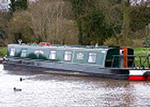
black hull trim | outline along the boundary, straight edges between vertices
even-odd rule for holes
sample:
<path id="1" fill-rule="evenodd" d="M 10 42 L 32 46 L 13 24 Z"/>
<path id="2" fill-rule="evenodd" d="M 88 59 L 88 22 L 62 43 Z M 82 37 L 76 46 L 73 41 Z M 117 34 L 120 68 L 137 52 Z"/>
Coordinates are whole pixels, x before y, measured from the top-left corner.
<path id="1" fill-rule="evenodd" d="M 105 78 L 120 80 L 128 80 L 129 76 L 129 72 L 123 73 L 121 72 L 124 72 L 124 69 L 101 69 L 103 70 L 103 74 L 102 72 L 98 73 L 95 73 L 83 71 L 77 71 L 71 70 L 59 69 L 47 68 L 35 66 L 28 66 L 24 65 L 10 64 L 5 63 L 3 64 L 4 66 L 4 70 L 13 71 L 17 70 L 21 71 L 25 71 L 40 72 L 45 72 L 51 74 L 51 73 L 54 74 L 69 75 L 88 76 L 92 77 Z M 107 72 L 107 73 L 104 72 L 108 71 Z"/>

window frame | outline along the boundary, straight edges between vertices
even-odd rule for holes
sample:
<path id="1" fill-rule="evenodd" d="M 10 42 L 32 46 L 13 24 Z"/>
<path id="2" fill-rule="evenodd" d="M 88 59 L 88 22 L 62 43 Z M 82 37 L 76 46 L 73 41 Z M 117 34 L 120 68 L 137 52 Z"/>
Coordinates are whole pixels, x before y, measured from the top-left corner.
<path id="1" fill-rule="evenodd" d="M 26 57 L 27 55 L 27 49 L 22 49 L 21 53 L 21 57 Z M 26 54 L 25 55 L 25 56 L 22 55 Z M 26 52 L 23 52 L 24 51 Z"/>
<path id="2" fill-rule="evenodd" d="M 15 56 L 15 53 L 16 49 L 15 48 L 11 48 L 10 55 L 11 56 Z"/>
<path id="3" fill-rule="evenodd" d="M 71 62 L 72 58 L 72 51 L 65 51 L 64 56 L 64 61 Z"/>
<path id="4" fill-rule="evenodd" d="M 97 59 L 97 53 L 95 52 L 89 52 L 88 57 L 88 63 L 96 63 Z"/>
<path id="5" fill-rule="evenodd" d="M 57 51 L 55 50 L 51 50 L 49 53 L 49 59 L 51 60 L 55 60 L 56 58 Z M 53 59 L 53 57 L 54 57 L 54 58 Z"/>

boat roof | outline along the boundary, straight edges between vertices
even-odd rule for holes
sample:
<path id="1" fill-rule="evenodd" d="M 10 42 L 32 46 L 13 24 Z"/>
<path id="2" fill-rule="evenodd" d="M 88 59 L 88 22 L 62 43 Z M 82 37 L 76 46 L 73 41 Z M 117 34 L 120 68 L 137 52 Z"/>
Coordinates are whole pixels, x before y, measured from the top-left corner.
<path id="1" fill-rule="evenodd" d="M 45 46 L 41 46 L 37 44 L 32 43 L 34 44 L 27 43 L 29 44 L 21 43 L 23 44 L 8 44 L 8 47 L 17 47 L 32 48 L 41 48 L 39 49 L 43 48 L 42 49 L 48 48 L 47 49 L 51 48 L 49 49 L 53 48 L 54 50 L 55 48 L 60 49 L 65 49 L 63 48 L 67 49 L 71 49 L 72 51 L 72 49 L 77 50 L 82 50 L 83 49 L 92 50 L 90 49 L 95 50 L 106 50 L 120 48 L 119 46 L 99 46 L 89 45 L 91 46 L 87 45 L 55 45 Z"/>

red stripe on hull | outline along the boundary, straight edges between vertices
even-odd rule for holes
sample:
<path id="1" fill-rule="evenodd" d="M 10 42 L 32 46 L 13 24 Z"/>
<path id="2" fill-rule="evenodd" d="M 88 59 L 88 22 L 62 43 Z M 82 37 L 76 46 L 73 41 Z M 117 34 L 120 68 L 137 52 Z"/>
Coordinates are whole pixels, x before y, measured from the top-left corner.
<path id="1" fill-rule="evenodd" d="M 150 80 L 150 76 L 149 76 L 146 78 L 141 75 L 135 76 L 136 75 L 132 76 L 129 76 L 129 80 L 133 80 L 140 81 Z"/>

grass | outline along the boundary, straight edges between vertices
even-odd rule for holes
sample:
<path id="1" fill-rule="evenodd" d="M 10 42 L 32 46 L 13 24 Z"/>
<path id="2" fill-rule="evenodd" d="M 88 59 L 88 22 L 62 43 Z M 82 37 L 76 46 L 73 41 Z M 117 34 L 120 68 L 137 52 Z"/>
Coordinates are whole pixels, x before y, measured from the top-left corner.
<path id="1" fill-rule="evenodd" d="M 134 54 L 137 55 L 145 55 L 150 54 L 150 48 L 134 48 Z"/>
<path id="2" fill-rule="evenodd" d="M 150 55 L 150 48 L 134 48 L 134 55 L 138 57 L 135 58 L 135 66 L 139 66 L 140 64 L 140 60 L 139 56 L 141 55 L 141 64 L 145 66 L 146 67 L 148 67 L 148 62 L 147 64 L 148 60 L 145 60 L 148 54 Z M 150 57 L 149 58 L 150 60 Z"/>
<path id="3" fill-rule="evenodd" d="M 5 47 L 0 47 L 0 57 L 4 57 L 7 53 L 7 48 Z"/>

